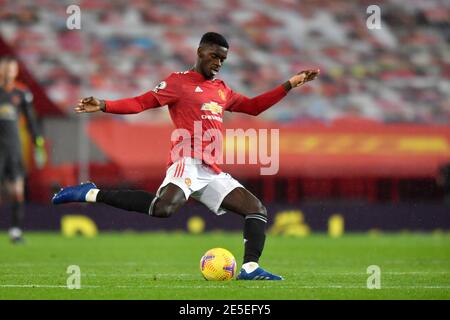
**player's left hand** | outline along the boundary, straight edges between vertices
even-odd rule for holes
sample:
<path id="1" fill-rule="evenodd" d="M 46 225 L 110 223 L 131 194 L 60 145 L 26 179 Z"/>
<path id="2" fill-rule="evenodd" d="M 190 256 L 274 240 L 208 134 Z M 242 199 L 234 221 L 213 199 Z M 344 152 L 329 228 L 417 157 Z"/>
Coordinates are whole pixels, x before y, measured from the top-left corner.
<path id="1" fill-rule="evenodd" d="M 313 70 L 304 70 L 298 73 L 289 80 L 291 84 L 292 88 L 298 87 L 302 85 L 307 82 L 314 80 L 320 73 L 320 69 L 317 69 Z"/>

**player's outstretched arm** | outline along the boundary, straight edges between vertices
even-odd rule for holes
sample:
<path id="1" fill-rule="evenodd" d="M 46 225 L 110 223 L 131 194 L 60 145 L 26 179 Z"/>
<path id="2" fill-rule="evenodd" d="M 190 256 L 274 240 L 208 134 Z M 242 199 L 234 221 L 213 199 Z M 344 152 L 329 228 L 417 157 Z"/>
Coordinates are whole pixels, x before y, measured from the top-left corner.
<path id="1" fill-rule="evenodd" d="M 232 101 L 227 109 L 228 111 L 245 113 L 254 116 L 258 115 L 278 102 L 293 88 L 299 87 L 307 82 L 314 80 L 320 72 L 317 68 L 316 70 L 305 70 L 298 73 L 282 84 L 271 90 L 253 98 L 246 97 L 237 93 L 233 93 Z"/>
<path id="2" fill-rule="evenodd" d="M 108 113 L 121 114 L 135 114 L 151 108 L 155 108 L 160 106 L 159 102 L 156 98 L 151 91 L 148 92 L 136 97 L 117 100 L 102 100 L 92 97 L 84 98 L 80 100 L 78 104 L 75 108 L 75 113 L 89 113 L 101 111 Z"/>

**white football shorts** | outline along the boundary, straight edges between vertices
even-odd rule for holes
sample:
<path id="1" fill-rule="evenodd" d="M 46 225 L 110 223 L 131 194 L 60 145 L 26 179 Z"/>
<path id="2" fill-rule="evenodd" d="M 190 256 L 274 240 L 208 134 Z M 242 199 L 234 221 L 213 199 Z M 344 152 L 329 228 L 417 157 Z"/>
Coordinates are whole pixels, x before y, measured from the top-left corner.
<path id="1" fill-rule="evenodd" d="M 173 163 L 167 170 L 165 178 L 158 190 L 156 195 L 159 196 L 162 188 L 171 183 L 175 184 L 182 189 L 187 199 L 191 197 L 207 206 L 209 209 L 218 215 L 224 214 L 226 210 L 220 207 L 223 200 L 231 191 L 238 187 L 244 188 L 237 180 L 227 173 L 222 172 L 218 173 L 214 172 L 211 168 L 201 162 L 201 160 L 188 157 L 184 157 Z"/>

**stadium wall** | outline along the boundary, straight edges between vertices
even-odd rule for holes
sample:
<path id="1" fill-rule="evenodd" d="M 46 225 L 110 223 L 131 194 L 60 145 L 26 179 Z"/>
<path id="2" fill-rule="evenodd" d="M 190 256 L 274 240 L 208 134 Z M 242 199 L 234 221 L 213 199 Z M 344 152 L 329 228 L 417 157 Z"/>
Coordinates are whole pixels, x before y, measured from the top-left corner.
<path id="1" fill-rule="evenodd" d="M 349 204 L 317 203 L 303 204 L 299 203 L 294 205 L 278 204 L 268 205 L 269 219 L 268 229 L 271 234 L 298 236 L 305 236 L 315 232 L 328 232 L 332 235 L 339 236 L 345 232 L 414 231 L 443 231 L 450 230 L 450 205 L 426 204 L 378 204 L 370 205 L 358 203 Z M 188 204 L 172 217 L 168 219 L 162 219 L 152 218 L 138 213 L 128 212 L 102 205 L 67 205 L 63 206 L 41 205 L 27 205 L 24 229 L 42 231 L 46 230 L 61 231 L 69 235 L 74 235 L 80 233 L 94 234 L 99 231 L 184 231 L 195 233 L 220 230 L 233 231 L 242 231 L 242 217 L 229 213 L 219 216 L 214 215 L 203 206 L 193 202 Z M 4 205 L 0 210 L 0 229 L 7 229 L 9 225 L 9 213 Z"/>
<path id="2" fill-rule="evenodd" d="M 406 124 L 388 125 L 376 122 L 348 119 L 342 119 L 329 124 L 288 125 L 259 121 L 237 121 L 226 123 L 229 129 L 279 130 L 279 176 L 291 177 L 295 176 L 321 178 L 364 177 L 428 178 L 436 177 L 440 166 L 450 162 L 450 128 L 443 126 L 426 126 Z M 108 158 L 121 169 L 122 177 L 130 181 L 144 178 L 159 177 L 160 172 L 165 170 L 170 144 L 170 138 L 173 128 L 169 125 L 132 124 L 114 119 L 103 119 L 91 121 L 88 129 L 90 138 Z M 252 177 L 260 175 L 260 165 L 233 165 L 223 165 L 227 172 L 240 177 Z"/>

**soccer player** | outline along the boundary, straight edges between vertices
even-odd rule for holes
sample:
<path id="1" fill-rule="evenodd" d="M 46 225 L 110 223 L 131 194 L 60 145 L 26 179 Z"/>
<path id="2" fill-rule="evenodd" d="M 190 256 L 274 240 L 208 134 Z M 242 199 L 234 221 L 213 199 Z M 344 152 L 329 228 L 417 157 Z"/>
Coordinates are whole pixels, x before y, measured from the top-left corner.
<path id="1" fill-rule="evenodd" d="M 131 211 L 141 212 L 154 217 L 167 218 L 173 214 L 191 197 L 205 205 L 216 214 L 223 214 L 227 209 L 244 217 L 244 258 L 242 267 L 237 277 L 240 280 L 283 280 L 280 276 L 267 272 L 259 266 L 258 262 L 264 248 L 267 212 L 260 200 L 228 174 L 221 171 L 214 158 L 205 155 L 205 143 L 195 138 L 194 123 L 200 123 L 204 133 L 209 129 L 222 130 L 222 119 L 224 111 L 239 112 L 256 116 L 282 99 L 290 90 L 316 78 L 320 70 L 302 71 L 274 89 L 256 97 L 249 98 L 233 91 L 222 81 L 215 78 L 227 57 L 229 46 L 225 38 L 218 33 L 208 32 L 202 36 L 197 52 L 196 64 L 189 71 L 172 73 L 153 90 L 133 98 L 112 101 L 99 99 L 92 97 L 81 99 L 75 110 L 78 113 L 103 112 L 119 114 L 139 113 L 145 110 L 167 105 L 173 122 L 177 129 L 183 129 L 191 134 L 191 139 L 172 141 L 172 151 L 188 146 L 189 153 L 176 156 L 176 152 L 172 152 L 165 178 L 155 195 L 143 191 L 133 190 L 99 190 L 92 182 L 65 188 L 53 196 L 52 203 L 57 204 L 72 202 L 98 202 Z M 196 147 L 196 144 L 200 144 L 200 153 Z"/>
<path id="2" fill-rule="evenodd" d="M 24 216 L 24 168 L 22 158 L 22 150 L 21 141 L 19 135 L 19 118 L 20 114 L 24 115 L 27 121 L 28 128 L 33 140 L 35 147 L 35 155 L 41 155 L 35 159 L 36 163 L 39 167 L 44 165 L 46 157 L 44 146 L 44 140 L 39 131 L 32 109 L 32 96 L 30 92 L 18 88 L 15 82 L 18 72 L 18 63 L 13 57 L 1 57 L 0 60 L 0 184 L 5 186 L 6 191 L 6 195 L 11 204 L 12 213 L 11 226 L 9 233 L 10 238 L 13 243 L 23 243 L 22 230 L 22 224 Z"/>

